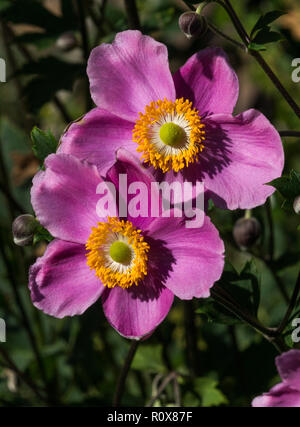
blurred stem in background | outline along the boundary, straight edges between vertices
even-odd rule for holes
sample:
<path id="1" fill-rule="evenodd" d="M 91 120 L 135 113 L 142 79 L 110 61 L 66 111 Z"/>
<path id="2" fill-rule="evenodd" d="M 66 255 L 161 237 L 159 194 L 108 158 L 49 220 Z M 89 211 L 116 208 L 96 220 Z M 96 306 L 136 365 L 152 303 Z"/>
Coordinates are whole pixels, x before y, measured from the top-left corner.
<path id="1" fill-rule="evenodd" d="M 16 79 L 15 71 L 16 64 L 17 64 L 10 46 L 12 43 L 16 43 L 16 46 L 21 54 L 26 60 L 30 62 L 34 62 L 35 60 L 32 55 L 26 47 L 19 40 L 14 33 L 11 27 L 5 23 L 6 22 L 1 21 L 5 43 L 8 53 L 8 58 L 10 59 L 13 73 L 14 73 L 14 79 Z M 62 117 L 66 124 L 71 123 L 72 119 L 64 105 L 56 93 L 53 98 L 53 102 L 60 113 Z M 18 89 L 20 92 L 20 103 L 23 98 L 23 89 L 20 82 L 18 84 Z M 30 124 L 29 132 L 31 130 L 34 124 Z"/>
<path id="2" fill-rule="evenodd" d="M 40 352 L 34 332 L 31 327 L 31 324 L 20 294 L 18 285 L 19 285 L 17 277 L 21 274 L 23 276 L 21 283 L 26 282 L 27 276 L 24 261 L 24 253 L 22 249 L 12 244 L 11 250 L 14 255 L 13 259 L 18 261 L 17 265 L 12 265 L 9 257 L 6 251 L 7 246 L 1 235 L 0 236 L 0 251 L 4 262 L 15 299 L 16 304 L 20 311 L 23 324 L 27 333 L 40 371 L 41 377 L 47 389 L 49 402 L 50 404 L 52 400 L 51 392 L 47 387 L 48 383 L 44 364 Z M 10 211 L 11 223 L 16 218 L 16 208 L 9 183 L 9 179 L 3 158 L 2 144 L 0 139 L 0 181 L 3 187 L 6 189 L 5 193 L 7 198 L 9 213 Z M 9 193 L 10 197 L 7 197 Z"/>

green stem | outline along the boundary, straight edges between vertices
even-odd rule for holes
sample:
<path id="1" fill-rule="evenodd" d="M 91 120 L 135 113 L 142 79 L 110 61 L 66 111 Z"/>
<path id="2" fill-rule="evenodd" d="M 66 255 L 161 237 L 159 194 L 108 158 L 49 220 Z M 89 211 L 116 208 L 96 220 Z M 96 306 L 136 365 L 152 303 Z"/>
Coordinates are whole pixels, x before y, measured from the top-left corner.
<path id="1" fill-rule="evenodd" d="M 258 51 L 248 50 L 248 46 L 251 42 L 250 38 L 248 34 L 237 15 L 229 0 L 216 0 L 215 2 L 222 6 L 228 14 L 231 19 L 236 30 L 240 37 L 243 42 L 243 48 L 248 51 L 249 54 L 255 58 L 258 63 L 284 98 L 296 115 L 300 118 L 300 108 L 295 101 L 282 84 L 281 82 L 270 67 L 266 62 Z M 218 34 L 227 40 L 231 42 L 230 38 L 219 31 Z M 183 0 L 184 2 L 191 10 L 195 10 L 195 8 Z M 235 40 L 234 42 L 235 46 L 236 44 Z"/>
<path id="2" fill-rule="evenodd" d="M 285 315 L 282 321 L 277 330 L 278 334 L 281 334 L 285 329 L 289 321 L 295 307 L 296 307 L 298 298 L 300 291 L 300 274 L 299 272 L 298 276 L 294 289 L 289 305 Z"/>
<path id="3" fill-rule="evenodd" d="M 283 137 L 300 137 L 300 131 L 295 131 L 285 130 L 283 131 L 279 131 L 280 136 Z"/>
<path id="4" fill-rule="evenodd" d="M 185 325 L 186 345 L 186 350 L 188 365 L 190 369 L 191 376 L 196 376 L 200 375 L 199 366 L 201 366 L 200 357 L 199 351 L 197 345 L 197 332 L 195 324 L 193 299 L 189 301 L 184 301 L 184 321 Z"/>
<path id="5" fill-rule="evenodd" d="M 136 1 L 137 0 L 124 0 L 126 12 L 127 14 L 128 24 L 130 29 L 135 29 L 139 30 L 141 28 L 140 21 L 137 8 Z"/>
<path id="6" fill-rule="evenodd" d="M 277 77 L 273 71 L 263 58 L 259 52 L 254 50 L 249 50 L 249 52 L 256 60 L 261 67 L 290 106 L 298 117 L 300 119 L 300 108 L 282 84 L 278 77 Z M 241 39 L 244 43 L 247 48 L 251 40 L 248 34 L 237 15 L 229 0 L 224 0 L 224 4 L 222 1 L 217 2 L 224 7 L 231 19 Z"/>
<path id="7" fill-rule="evenodd" d="M 236 316 L 241 320 L 246 323 L 265 337 L 274 338 L 272 337 L 277 337 L 278 334 L 277 331 L 266 327 L 260 323 L 258 319 L 248 312 L 238 304 L 230 294 L 221 287 L 219 285 L 215 285 L 211 291 L 211 295 L 214 300 L 232 313 Z"/>
<path id="8" fill-rule="evenodd" d="M 120 406 L 125 387 L 126 380 L 134 357 L 138 347 L 139 343 L 139 341 L 134 340 L 131 345 L 127 356 L 123 367 L 118 380 L 116 389 L 113 401 L 113 406 L 116 407 Z"/>

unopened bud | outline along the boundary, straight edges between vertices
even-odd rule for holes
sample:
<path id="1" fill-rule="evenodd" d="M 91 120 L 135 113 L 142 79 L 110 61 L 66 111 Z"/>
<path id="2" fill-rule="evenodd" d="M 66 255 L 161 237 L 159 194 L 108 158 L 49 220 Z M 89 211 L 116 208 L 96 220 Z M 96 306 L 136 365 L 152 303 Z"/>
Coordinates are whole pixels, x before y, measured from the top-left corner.
<path id="1" fill-rule="evenodd" d="M 205 34 L 207 30 L 208 27 L 207 22 L 204 16 L 199 15 L 198 13 L 194 12 L 190 11 L 192 12 L 186 12 L 182 14 L 179 18 L 179 27 L 184 34 L 188 38 L 198 37 Z"/>
<path id="2" fill-rule="evenodd" d="M 260 224 L 256 218 L 250 217 L 252 218 L 240 218 L 235 224 L 233 230 L 233 236 L 236 243 L 239 247 L 244 248 L 248 248 L 252 246 L 257 240 L 260 236 L 261 232 L 261 228 Z"/>
<path id="3" fill-rule="evenodd" d="M 35 218 L 35 217 L 29 214 L 25 214 L 17 217 L 14 221 L 12 225 L 12 230 L 14 243 L 19 246 L 27 246 L 33 244 L 34 233 L 38 225 L 38 223 Z"/>
<path id="4" fill-rule="evenodd" d="M 293 206 L 295 213 L 298 214 L 300 213 L 300 195 L 298 196 L 294 199 Z"/>
<path id="5" fill-rule="evenodd" d="M 60 50 L 64 52 L 70 51 L 78 45 L 77 40 L 73 33 L 71 32 L 66 32 L 59 37 L 56 42 L 56 47 Z"/>

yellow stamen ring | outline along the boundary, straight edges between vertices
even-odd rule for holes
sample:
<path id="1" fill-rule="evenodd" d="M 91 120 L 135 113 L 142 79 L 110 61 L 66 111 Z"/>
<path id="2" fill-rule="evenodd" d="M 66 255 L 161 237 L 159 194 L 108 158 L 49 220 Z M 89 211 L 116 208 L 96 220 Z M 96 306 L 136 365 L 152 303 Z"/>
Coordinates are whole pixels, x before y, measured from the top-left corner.
<path id="1" fill-rule="evenodd" d="M 199 154 L 204 148 L 203 142 L 205 138 L 204 124 L 201 121 L 201 117 L 196 109 L 192 107 L 192 102 L 181 98 L 173 102 L 166 99 L 152 102 L 145 108 L 145 113 L 140 113 L 133 132 L 133 140 L 138 144 L 137 151 L 142 153 L 142 159 L 147 163 L 151 163 L 156 169 L 160 169 L 164 172 L 172 170 L 176 172 L 199 160 Z"/>
<path id="2" fill-rule="evenodd" d="M 104 286 L 111 288 L 119 286 L 125 289 L 133 285 L 137 285 L 147 274 L 147 253 L 150 249 L 149 244 L 145 242 L 140 230 L 136 229 L 131 222 L 109 217 L 106 223 L 99 222 L 96 227 L 92 227 L 92 232 L 86 244 L 87 254 L 87 263 L 91 270 L 95 270 L 96 277 L 100 279 Z"/>

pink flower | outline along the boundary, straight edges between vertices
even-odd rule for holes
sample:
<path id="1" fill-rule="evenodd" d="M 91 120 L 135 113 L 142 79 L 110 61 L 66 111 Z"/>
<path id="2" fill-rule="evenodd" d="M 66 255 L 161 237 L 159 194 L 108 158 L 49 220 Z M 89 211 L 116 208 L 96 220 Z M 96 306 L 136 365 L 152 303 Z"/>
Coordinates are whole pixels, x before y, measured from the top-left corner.
<path id="1" fill-rule="evenodd" d="M 273 387 L 269 392 L 255 398 L 252 403 L 252 407 L 300 407 L 300 350 L 291 350 L 285 353 L 284 353 L 276 358 L 276 364 L 279 374 L 282 379 L 282 382 Z"/>
<path id="2" fill-rule="evenodd" d="M 238 96 L 239 88 L 237 76 L 229 64 L 225 54 L 220 48 L 208 48 L 194 55 L 172 76 L 169 69 L 167 48 L 150 37 L 142 35 L 139 31 L 125 31 L 118 34 L 112 44 L 103 44 L 93 50 L 89 59 L 88 68 L 92 97 L 97 106 L 81 120 L 71 125 L 63 137 L 59 152 L 72 154 L 82 159 L 87 159 L 105 171 L 113 164 L 116 149 L 123 146 L 132 153 L 139 156 L 154 172 L 157 179 L 171 182 L 175 179 L 188 182 L 204 181 L 206 189 L 217 206 L 230 209 L 243 208 L 252 208 L 261 204 L 274 192 L 274 188 L 265 184 L 281 175 L 284 162 L 284 155 L 279 134 L 263 114 L 253 109 L 236 116 L 232 115 Z"/>
<path id="3" fill-rule="evenodd" d="M 59 318 L 81 314 L 101 296 L 104 312 L 111 325 L 122 335 L 129 338 L 138 338 L 148 335 L 163 321 L 171 306 L 175 295 L 182 299 L 191 299 L 195 297 L 208 297 L 212 286 L 221 276 L 224 264 L 223 254 L 224 246 L 217 231 L 206 216 L 202 228 L 187 229 L 183 218 L 175 217 L 153 218 L 148 207 L 148 216 L 134 218 L 129 215 L 122 221 L 118 218 L 109 218 L 103 213 L 99 221 L 99 207 L 96 214 L 96 208 L 100 197 L 97 191 L 99 183 L 103 182 L 97 167 L 68 154 L 52 154 L 45 161 L 46 169 L 35 176 L 31 195 L 33 207 L 40 222 L 56 238 L 49 245 L 43 257 L 39 258 L 30 270 L 29 285 L 33 304 L 46 313 Z M 107 173 L 105 180 L 114 184 L 118 191 L 119 174 L 127 174 L 128 184 L 137 181 L 144 182 L 149 190 L 153 181 L 152 175 L 130 154 L 121 148 L 117 154 L 117 161 Z M 133 199 L 130 195 L 128 202 Z"/>

